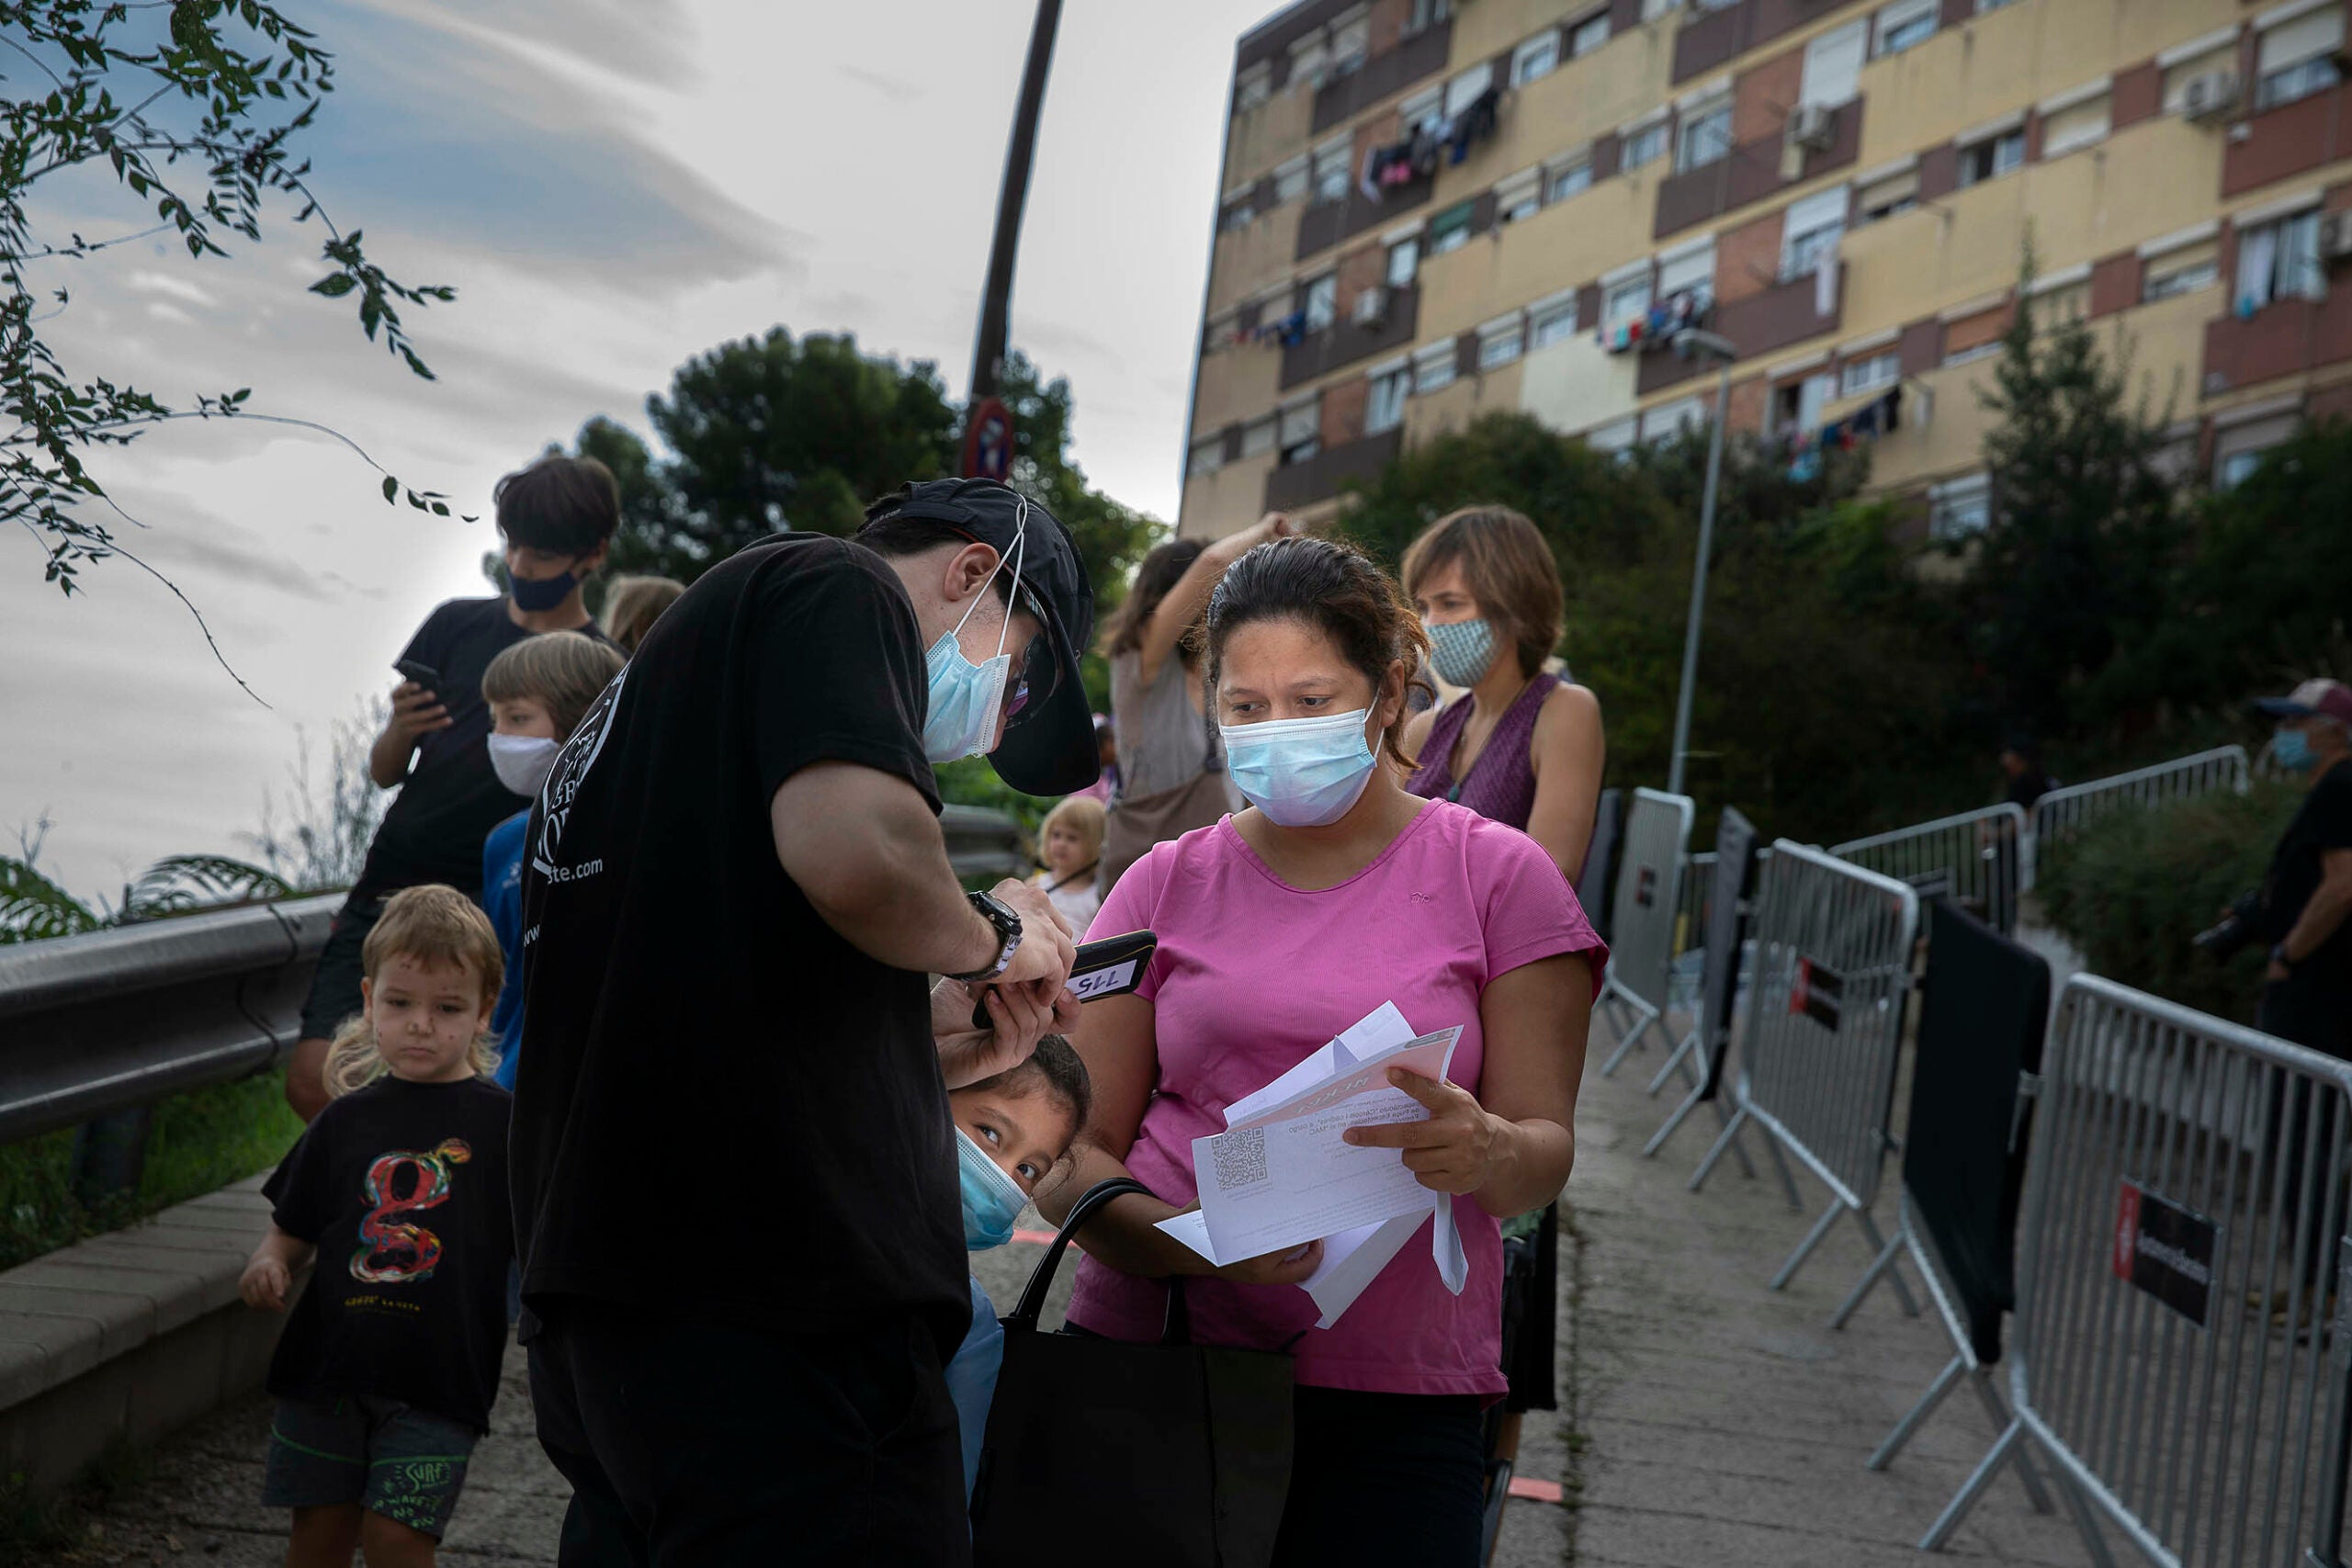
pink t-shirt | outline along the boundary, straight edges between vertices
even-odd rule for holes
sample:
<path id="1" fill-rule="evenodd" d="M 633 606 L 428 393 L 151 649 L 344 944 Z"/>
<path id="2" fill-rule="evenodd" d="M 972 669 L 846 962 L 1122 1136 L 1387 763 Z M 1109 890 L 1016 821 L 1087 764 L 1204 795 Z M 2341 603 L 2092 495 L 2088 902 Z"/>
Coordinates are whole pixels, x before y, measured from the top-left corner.
<path id="1" fill-rule="evenodd" d="M 1282 883 L 1226 820 L 1156 846 L 1125 874 L 1090 927 L 1094 937 L 1151 928 L 1159 945 L 1137 994 L 1154 1005 L 1159 1077 L 1125 1166 L 1162 1200 L 1182 1206 L 1195 1198 L 1192 1139 L 1224 1130 L 1224 1108 L 1277 1076 L 1389 999 L 1418 1032 L 1464 1025 L 1448 1077 L 1476 1094 L 1484 1056 L 1478 998 L 1491 977 L 1555 953 L 1586 953 L 1597 988 L 1607 953 L 1555 863 L 1525 834 L 1448 802 L 1434 801 L 1364 870 L 1335 887 L 1308 893 Z M 1189 1277 L 1184 1284 L 1194 1340 L 1205 1344 L 1278 1349 L 1295 1338 L 1295 1380 L 1304 1385 L 1408 1393 L 1499 1393 L 1501 1247 L 1498 1222 L 1467 1195 L 1453 1201 L 1470 1271 L 1462 1295 L 1449 1293 L 1435 1269 L 1425 1225 L 1330 1330 L 1314 1329 L 1317 1311 L 1304 1290 Z M 1069 1320 L 1122 1340 L 1154 1340 L 1162 1330 L 1167 1298 L 1161 1284 L 1116 1272 L 1090 1258 L 1081 1261 Z"/>

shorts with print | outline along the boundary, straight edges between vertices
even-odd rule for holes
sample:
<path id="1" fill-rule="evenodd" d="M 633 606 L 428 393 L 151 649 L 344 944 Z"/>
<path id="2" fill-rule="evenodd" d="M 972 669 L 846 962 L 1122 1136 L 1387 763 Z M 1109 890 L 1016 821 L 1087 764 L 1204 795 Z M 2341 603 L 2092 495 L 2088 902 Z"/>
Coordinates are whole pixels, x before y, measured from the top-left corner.
<path id="1" fill-rule="evenodd" d="M 356 1504 L 437 1540 L 443 1535 L 458 1496 L 477 1435 L 470 1427 L 393 1400 L 359 1395 L 328 1399 L 279 1401 L 275 1412 L 266 1461 L 262 1501 L 266 1506 L 303 1507 Z"/>

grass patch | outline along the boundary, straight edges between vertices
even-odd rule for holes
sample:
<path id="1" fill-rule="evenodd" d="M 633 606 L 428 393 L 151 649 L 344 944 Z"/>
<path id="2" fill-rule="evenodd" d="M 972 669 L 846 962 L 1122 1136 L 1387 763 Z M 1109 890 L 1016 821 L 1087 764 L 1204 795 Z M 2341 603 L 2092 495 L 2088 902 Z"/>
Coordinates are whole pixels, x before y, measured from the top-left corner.
<path id="1" fill-rule="evenodd" d="M 74 1131 L 68 1130 L 0 1148 L 0 1270 L 187 1201 L 273 1167 L 299 1137 L 303 1126 L 284 1100 L 279 1075 L 269 1072 L 240 1081 L 200 1089 L 160 1101 L 155 1108 L 143 1177 L 138 1189 L 90 1210 L 72 1195 Z"/>

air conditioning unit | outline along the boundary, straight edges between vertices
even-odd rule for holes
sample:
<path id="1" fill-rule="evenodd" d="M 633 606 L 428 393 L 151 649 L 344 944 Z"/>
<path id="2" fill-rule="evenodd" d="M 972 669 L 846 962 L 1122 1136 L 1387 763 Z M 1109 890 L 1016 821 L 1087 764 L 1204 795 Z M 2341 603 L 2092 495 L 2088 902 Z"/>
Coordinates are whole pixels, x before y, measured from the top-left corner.
<path id="1" fill-rule="evenodd" d="M 1813 152 L 1827 151 L 1834 139 L 1836 127 L 1835 110 L 1829 106 L 1816 103 L 1806 103 L 1799 106 L 1790 120 L 1788 138 L 1791 144 Z"/>
<path id="2" fill-rule="evenodd" d="M 2319 244 L 2322 259 L 2332 264 L 2352 260 L 2352 213 L 2337 213 L 2323 217 L 2320 227 Z"/>
<path id="3" fill-rule="evenodd" d="M 1352 323 L 1361 328 L 1374 328 L 1385 322 L 1388 303 L 1388 289 L 1384 286 L 1374 286 L 1364 290 L 1356 297 L 1351 314 Z"/>
<path id="4" fill-rule="evenodd" d="M 2236 107 L 2238 85 L 2235 73 L 2224 69 L 2201 73 L 2188 80 L 2182 86 L 2181 113 L 2191 121 L 2203 121 L 2225 116 Z"/>

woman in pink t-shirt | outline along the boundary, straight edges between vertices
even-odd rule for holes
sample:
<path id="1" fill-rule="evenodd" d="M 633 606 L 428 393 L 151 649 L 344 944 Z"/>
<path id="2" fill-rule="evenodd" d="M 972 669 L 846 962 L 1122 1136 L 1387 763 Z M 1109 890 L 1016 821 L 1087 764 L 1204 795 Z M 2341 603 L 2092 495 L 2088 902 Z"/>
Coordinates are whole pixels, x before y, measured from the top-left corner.
<path id="1" fill-rule="evenodd" d="M 1547 1203 L 1567 1179 L 1588 1018 L 1606 953 L 1553 861 L 1526 835 L 1453 804 L 1407 795 L 1394 741 L 1427 639 L 1389 578 L 1346 546 L 1302 536 L 1259 545 L 1227 571 L 1206 613 L 1206 682 L 1234 779 L 1251 808 L 1155 848 L 1122 878 L 1091 925 L 1094 935 L 1154 929 L 1160 947 L 1137 991 L 1090 1006 L 1075 1038 L 1098 1097 L 1069 1179 L 1039 1201 L 1054 1219 L 1093 1182 L 1130 1173 L 1159 1196 L 1122 1198 L 1089 1227 L 1069 1321 L 1080 1329 L 1136 1341 L 1159 1336 L 1169 1276 L 1182 1275 L 1196 1341 L 1291 1351 L 1298 1385 L 1294 1468 L 1278 1561 L 1354 1559 L 1470 1568 L 1476 1562 L 1483 1488 L 1479 1411 L 1507 1386 L 1498 1364 L 1501 1255 L 1497 1219 Z M 1320 1262 L 1321 1246 L 1215 1269 L 1153 1226 L 1195 1201 L 1191 1140 L 1224 1129 L 1224 1111 L 1388 1000 L 1418 1032 L 1463 1025 L 1445 1083 L 1399 1075 L 1430 1120 L 1351 1133 L 1352 1142 L 1398 1146 L 1424 1186 L 1452 1198 L 1470 1270 L 1458 1298 L 1441 1281 L 1422 1231 L 1328 1330 L 1300 1283 Z"/>

